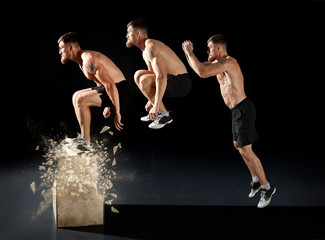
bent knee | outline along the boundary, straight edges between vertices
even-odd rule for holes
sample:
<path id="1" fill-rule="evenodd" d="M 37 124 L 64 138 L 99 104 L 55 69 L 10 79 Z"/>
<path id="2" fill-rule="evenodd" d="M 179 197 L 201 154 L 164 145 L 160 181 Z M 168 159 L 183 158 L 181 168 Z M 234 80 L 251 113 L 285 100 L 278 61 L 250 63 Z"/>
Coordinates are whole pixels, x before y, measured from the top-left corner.
<path id="1" fill-rule="evenodd" d="M 77 100 L 78 96 L 80 93 L 81 92 L 77 91 L 73 94 L 72 99 L 73 106 L 76 106 L 77 104 Z"/>
<path id="2" fill-rule="evenodd" d="M 140 78 L 143 74 L 143 70 L 137 70 L 134 75 L 134 80 L 137 85 L 139 85 L 140 79 Z"/>
<path id="3" fill-rule="evenodd" d="M 75 102 L 75 106 L 78 106 L 79 107 L 87 105 L 88 101 L 87 99 L 87 95 L 82 93 L 79 93 L 76 97 Z"/>
<path id="4" fill-rule="evenodd" d="M 147 70 L 138 70 L 134 75 L 134 79 L 136 83 L 138 86 L 142 85 L 142 86 L 146 84 L 151 84 L 152 80 L 155 79 L 155 73 Z"/>
<path id="5" fill-rule="evenodd" d="M 139 80 L 139 85 L 141 89 L 144 89 L 148 87 L 149 85 L 150 87 L 152 83 L 152 79 L 147 75 L 142 75 Z"/>

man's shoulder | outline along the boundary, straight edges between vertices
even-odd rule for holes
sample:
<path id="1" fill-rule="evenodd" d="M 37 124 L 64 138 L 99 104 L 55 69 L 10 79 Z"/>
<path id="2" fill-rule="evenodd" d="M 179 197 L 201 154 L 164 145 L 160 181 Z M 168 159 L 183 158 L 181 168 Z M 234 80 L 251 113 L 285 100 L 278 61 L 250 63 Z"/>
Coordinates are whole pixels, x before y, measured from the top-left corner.
<path id="1" fill-rule="evenodd" d="M 145 42 L 145 49 L 143 53 L 143 55 L 146 59 L 151 60 L 154 56 L 154 51 L 156 54 L 157 50 L 157 40 L 151 39 L 147 39 Z"/>
<path id="2" fill-rule="evenodd" d="M 225 60 L 229 62 L 230 63 L 237 64 L 237 61 L 234 57 L 228 56 Z"/>
<path id="3" fill-rule="evenodd" d="M 154 39 L 149 38 L 145 40 L 145 46 L 147 47 L 148 46 L 157 44 L 158 41 L 159 43 L 159 40 L 156 40 Z"/>
<path id="4" fill-rule="evenodd" d="M 90 50 L 86 50 L 81 54 L 81 59 L 82 57 L 83 61 L 96 61 L 94 60 L 99 59 L 105 56 L 105 55 L 97 51 Z"/>
<path id="5" fill-rule="evenodd" d="M 102 65 L 110 66 L 112 61 L 105 55 L 101 53 L 100 52 L 87 50 L 88 51 L 85 51 L 81 57 L 82 57 L 84 64 L 87 63 L 93 64 L 94 66 L 99 67 Z"/>
<path id="6" fill-rule="evenodd" d="M 154 50 L 160 48 L 164 45 L 164 43 L 158 40 L 154 39 L 148 39 L 145 41 L 145 45 L 146 49 L 150 50 Z"/>
<path id="7" fill-rule="evenodd" d="M 230 66 L 237 65 L 238 65 L 237 60 L 234 58 L 229 56 L 220 60 L 216 60 L 212 62 L 213 64 L 218 63 L 222 65 Z"/>
<path id="8" fill-rule="evenodd" d="M 81 55 L 81 59 L 82 57 L 83 62 L 93 61 L 94 59 L 94 55 L 93 51 L 85 50 L 87 51 L 84 51 Z"/>

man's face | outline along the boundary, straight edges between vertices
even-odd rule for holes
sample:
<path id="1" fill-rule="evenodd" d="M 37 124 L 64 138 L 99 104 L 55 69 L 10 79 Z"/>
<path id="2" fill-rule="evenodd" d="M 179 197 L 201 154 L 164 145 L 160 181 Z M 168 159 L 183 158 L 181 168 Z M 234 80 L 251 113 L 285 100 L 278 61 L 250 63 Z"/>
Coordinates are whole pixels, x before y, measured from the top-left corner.
<path id="1" fill-rule="evenodd" d="M 59 53 L 61 56 L 61 63 L 63 64 L 67 63 L 70 59 L 71 54 L 70 49 L 69 51 L 70 45 L 68 44 L 66 44 L 62 41 L 60 41 L 59 44 Z"/>
<path id="2" fill-rule="evenodd" d="M 127 39 L 126 46 L 129 48 L 133 47 L 138 41 L 138 37 L 137 30 L 135 29 L 131 26 L 130 25 L 127 29 L 127 33 L 126 37 Z"/>
<path id="3" fill-rule="evenodd" d="M 214 43 L 210 41 L 210 43 L 209 41 L 207 48 L 208 46 L 207 54 L 208 52 L 208 61 L 211 62 L 215 61 L 217 59 L 218 53 L 218 46 L 216 44 L 212 44 Z"/>

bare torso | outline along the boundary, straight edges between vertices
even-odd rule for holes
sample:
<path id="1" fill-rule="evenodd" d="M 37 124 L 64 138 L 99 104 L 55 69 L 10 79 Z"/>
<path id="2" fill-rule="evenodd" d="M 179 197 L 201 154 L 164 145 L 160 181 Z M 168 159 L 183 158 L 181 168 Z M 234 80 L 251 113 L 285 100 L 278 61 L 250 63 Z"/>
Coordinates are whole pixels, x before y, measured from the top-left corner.
<path id="1" fill-rule="evenodd" d="M 85 76 L 90 80 L 95 81 L 98 86 L 102 85 L 102 84 L 95 76 L 95 75 L 86 70 L 86 64 L 87 62 L 91 57 L 93 61 L 94 59 L 94 65 L 96 69 L 98 69 L 106 71 L 115 83 L 125 80 L 125 78 L 122 72 L 121 71 L 108 57 L 101 53 L 96 51 L 85 50 L 81 55 L 82 60 L 82 65 L 79 65 Z"/>
<path id="2" fill-rule="evenodd" d="M 154 45 L 154 51 L 153 53 L 155 56 L 159 56 L 165 67 L 166 73 L 169 74 L 176 75 L 180 74 L 187 73 L 186 67 L 183 63 L 173 51 L 166 45 L 160 41 L 152 39 L 147 39 L 146 42 L 146 48 L 143 52 L 143 57 L 145 61 L 149 68 L 150 69 L 151 69 L 151 65 L 150 61 L 151 57 L 148 55 L 150 55 L 147 50 L 149 45 L 152 44 Z"/>
<path id="3" fill-rule="evenodd" d="M 244 89 L 244 79 L 239 65 L 235 59 L 229 56 L 228 55 L 227 60 L 227 61 L 231 62 L 231 66 L 230 69 L 220 74 L 216 75 L 217 78 L 220 85 L 221 94 L 223 98 L 225 103 L 230 109 L 234 107 L 244 99 L 246 98 L 246 95 Z"/>

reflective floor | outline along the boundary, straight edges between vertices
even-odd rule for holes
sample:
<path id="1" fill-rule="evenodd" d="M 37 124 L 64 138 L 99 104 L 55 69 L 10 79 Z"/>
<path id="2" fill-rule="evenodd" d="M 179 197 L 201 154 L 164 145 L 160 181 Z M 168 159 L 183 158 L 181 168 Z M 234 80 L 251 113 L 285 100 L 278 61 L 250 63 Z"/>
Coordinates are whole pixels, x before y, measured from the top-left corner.
<path id="1" fill-rule="evenodd" d="M 325 179 L 324 175 L 325 165 L 315 156 L 292 155 L 286 154 L 271 155 L 261 154 L 268 179 L 278 189 L 270 205 L 264 209 L 257 209 L 259 193 L 253 199 L 248 198 L 250 177 L 247 168 L 236 153 L 220 154 L 212 152 L 187 151 L 167 152 L 157 148 L 146 152 L 138 148 L 128 148 L 119 155 L 116 166 L 117 177 L 114 181 L 114 189 L 118 197 L 112 204 L 120 213 L 113 213 L 110 206 L 105 206 L 105 226 L 62 229 L 56 229 L 51 206 L 33 220 L 32 218 L 42 200 L 41 192 L 32 193 L 30 185 L 34 180 L 38 185 L 40 175 L 38 167 L 44 159 L 36 155 L 20 159 L 7 160 L 1 167 L 0 174 L 1 198 L 0 239 L 171 239 L 186 239 L 190 236 L 220 236 L 228 233 L 230 238 L 236 236 L 251 236 L 255 234 L 269 234 L 275 237 L 278 233 L 319 239 L 324 238 L 325 231 L 318 217 L 325 213 Z"/>

